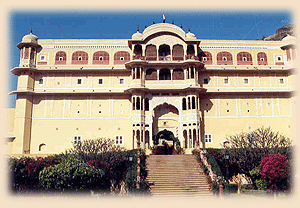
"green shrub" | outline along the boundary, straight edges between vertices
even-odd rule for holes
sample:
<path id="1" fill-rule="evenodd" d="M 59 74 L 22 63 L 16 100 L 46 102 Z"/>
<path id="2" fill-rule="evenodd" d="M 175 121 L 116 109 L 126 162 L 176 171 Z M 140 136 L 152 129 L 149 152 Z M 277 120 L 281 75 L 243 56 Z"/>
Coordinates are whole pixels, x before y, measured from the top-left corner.
<path id="1" fill-rule="evenodd" d="M 256 182 L 256 186 L 258 190 L 266 190 L 267 188 L 267 181 L 266 181 L 263 179 L 259 179 L 254 182 Z"/>
<path id="2" fill-rule="evenodd" d="M 238 185 L 236 184 L 227 184 L 225 183 L 224 193 L 237 193 L 238 189 Z"/>
<path id="3" fill-rule="evenodd" d="M 74 191 L 91 189 L 96 188 L 101 188 L 101 179 L 104 174 L 103 170 L 98 170 L 90 165 L 85 163 L 81 160 L 72 157 L 68 157 L 63 159 L 60 164 L 46 168 L 40 172 L 39 177 L 40 183 L 45 189 L 50 190 L 60 190 L 64 191 L 69 190 L 74 190 Z"/>
<path id="4" fill-rule="evenodd" d="M 223 176 L 220 168 L 215 158 L 210 154 L 206 154 L 207 158 L 207 162 L 210 164 L 211 164 L 212 167 L 212 171 L 216 173 L 217 176 Z"/>

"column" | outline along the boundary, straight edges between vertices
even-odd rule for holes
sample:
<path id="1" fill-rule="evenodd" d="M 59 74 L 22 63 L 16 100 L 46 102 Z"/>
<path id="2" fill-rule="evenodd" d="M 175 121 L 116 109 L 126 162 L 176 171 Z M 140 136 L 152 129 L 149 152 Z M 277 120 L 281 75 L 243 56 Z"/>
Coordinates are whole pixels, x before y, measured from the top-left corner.
<path id="1" fill-rule="evenodd" d="M 171 76 L 171 81 L 173 81 L 173 69 L 170 70 Z"/>
<path id="2" fill-rule="evenodd" d="M 157 69 L 157 81 L 159 81 L 159 77 L 160 71 L 161 70 Z"/>

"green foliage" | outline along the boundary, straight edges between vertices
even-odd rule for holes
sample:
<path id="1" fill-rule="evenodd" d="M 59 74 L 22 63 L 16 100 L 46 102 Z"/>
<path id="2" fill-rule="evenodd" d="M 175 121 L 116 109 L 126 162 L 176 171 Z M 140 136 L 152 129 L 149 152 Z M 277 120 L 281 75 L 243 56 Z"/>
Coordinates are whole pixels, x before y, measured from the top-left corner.
<path id="1" fill-rule="evenodd" d="M 95 187 L 101 188 L 101 179 L 104 174 L 104 172 L 93 167 L 85 163 L 81 160 L 74 158 L 70 157 L 68 158 L 64 158 L 61 163 L 54 166 L 49 167 L 40 172 L 39 177 L 40 183 L 45 189 L 50 190 L 62 190 L 60 191 L 72 190 L 76 191 L 79 190 L 83 190 L 97 188 Z"/>
<path id="2" fill-rule="evenodd" d="M 207 161 L 210 165 L 211 163 L 212 168 L 211 166 L 213 172 L 215 172 L 217 176 L 223 176 L 223 175 L 219 166 L 215 158 L 211 154 L 207 153 L 206 155 L 207 159 Z"/>
<path id="3" fill-rule="evenodd" d="M 236 184 L 229 184 L 225 183 L 224 185 L 225 185 L 224 189 L 224 193 L 229 193 L 227 194 L 233 193 L 237 193 L 238 189 L 238 185 Z"/>
<path id="4" fill-rule="evenodd" d="M 267 181 L 263 179 L 259 179 L 255 181 L 257 189 L 260 190 L 266 190 L 267 188 Z"/>
<path id="5" fill-rule="evenodd" d="M 251 132 L 247 133 L 243 132 L 235 135 L 227 136 L 226 140 L 230 142 L 230 148 L 228 149 L 230 156 L 230 166 L 235 168 L 237 170 L 233 170 L 237 173 L 249 174 L 249 171 L 253 170 L 256 167 L 258 167 L 263 157 L 269 154 L 279 154 L 284 155 L 288 158 L 292 158 L 292 141 L 278 132 L 273 131 L 270 127 L 268 128 L 261 127 Z"/>

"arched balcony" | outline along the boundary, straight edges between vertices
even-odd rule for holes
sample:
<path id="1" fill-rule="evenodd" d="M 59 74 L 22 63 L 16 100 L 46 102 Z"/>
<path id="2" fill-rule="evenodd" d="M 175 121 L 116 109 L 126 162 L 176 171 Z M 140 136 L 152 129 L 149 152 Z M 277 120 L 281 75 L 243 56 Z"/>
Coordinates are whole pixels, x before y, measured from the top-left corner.
<path id="1" fill-rule="evenodd" d="M 160 61 L 164 60 L 169 61 L 171 60 L 171 56 L 169 55 L 171 55 L 170 46 L 165 44 L 161 45 L 159 47 L 159 59 Z"/>

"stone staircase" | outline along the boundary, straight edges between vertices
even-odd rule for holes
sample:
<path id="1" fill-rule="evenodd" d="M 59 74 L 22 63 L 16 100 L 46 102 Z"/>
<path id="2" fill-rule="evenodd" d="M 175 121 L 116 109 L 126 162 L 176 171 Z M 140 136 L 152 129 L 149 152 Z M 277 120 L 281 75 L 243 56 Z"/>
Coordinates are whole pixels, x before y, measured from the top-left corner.
<path id="1" fill-rule="evenodd" d="M 147 167 L 148 173 L 147 180 L 150 185 L 151 193 L 153 196 L 157 196 L 196 197 L 214 197 L 213 193 L 209 190 L 209 186 L 206 179 L 202 169 L 199 165 L 194 156 L 189 154 L 190 155 L 150 155 L 147 159 Z"/>

